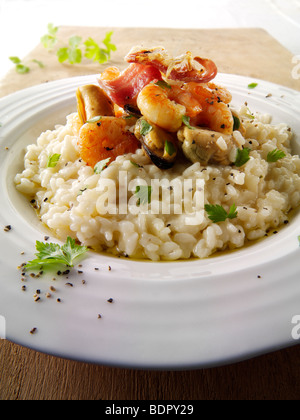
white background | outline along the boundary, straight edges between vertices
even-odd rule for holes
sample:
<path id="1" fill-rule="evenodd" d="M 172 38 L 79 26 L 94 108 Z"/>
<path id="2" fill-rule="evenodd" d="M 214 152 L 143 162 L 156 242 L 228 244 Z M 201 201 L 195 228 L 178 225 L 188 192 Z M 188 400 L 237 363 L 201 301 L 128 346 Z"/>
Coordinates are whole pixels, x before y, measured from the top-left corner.
<path id="1" fill-rule="evenodd" d="M 7 57 L 12 56 L 24 57 L 28 53 L 38 44 L 40 39 L 47 31 L 47 24 L 51 22 L 56 26 L 63 25 L 96 26 L 105 27 L 150 27 L 193 28 L 218 28 L 259 27 L 267 30 L 270 34 L 295 55 L 300 55 L 300 0 L 154 0 L 104 0 L 0 0 L 0 79 L 13 66 Z"/>

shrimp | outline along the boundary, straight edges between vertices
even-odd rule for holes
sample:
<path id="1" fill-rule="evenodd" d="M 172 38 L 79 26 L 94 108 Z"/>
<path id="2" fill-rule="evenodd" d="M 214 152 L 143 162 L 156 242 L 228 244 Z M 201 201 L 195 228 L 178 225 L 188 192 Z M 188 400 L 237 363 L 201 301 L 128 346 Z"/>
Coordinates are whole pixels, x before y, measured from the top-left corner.
<path id="1" fill-rule="evenodd" d="M 147 120 L 168 131 L 175 132 L 182 126 L 182 118 L 186 113 L 186 106 L 174 102 L 171 94 L 174 93 L 172 87 L 162 87 L 156 84 L 150 83 L 142 89 L 137 98 L 137 104 L 142 114 Z"/>
<path id="2" fill-rule="evenodd" d="M 229 107 L 232 97 L 230 93 L 227 89 L 211 83 L 207 84 L 200 84 L 191 82 L 184 85 L 184 89 L 191 93 L 194 97 L 198 101 L 202 108 L 202 112 L 198 114 L 193 118 L 191 120 L 191 124 L 197 126 L 205 126 L 211 129 L 211 130 L 225 134 L 233 134 L 234 119 L 231 111 Z"/>
<path id="3" fill-rule="evenodd" d="M 140 147 L 140 143 L 133 133 L 131 133 L 128 128 L 127 121 L 123 118 L 104 116 L 97 122 L 87 123 L 82 126 L 79 133 L 78 142 L 79 153 L 81 158 L 90 166 L 94 167 L 99 161 L 110 158 L 110 163 L 115 160 L 117 156 L 129 153 L 133 153 Z"/>

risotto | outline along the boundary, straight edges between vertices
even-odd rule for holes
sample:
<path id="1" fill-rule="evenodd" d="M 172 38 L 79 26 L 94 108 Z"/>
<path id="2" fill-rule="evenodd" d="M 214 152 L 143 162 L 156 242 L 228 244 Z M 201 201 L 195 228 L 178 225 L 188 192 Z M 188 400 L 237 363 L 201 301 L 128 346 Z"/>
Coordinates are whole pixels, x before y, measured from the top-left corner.
<path id="1" fill-rule="evenodd" d="M 25 155 L 23 172 L 15 176 L 16 188 L 33 202 L 41 222 L 47 226 L 58 239 L 64 240 L 69 236 L 75 238 L 82 244 L 98 251 L 127 257 L 157 261 L 208 257 L 219 251 L 241 248 L 248 242 L 261 238 L 289 221 L 289 212 L 300 205 L 300 158 L 292 154 L 291 145 L 293 134 L 287 124 L 272 125 L 270 115 L 252 114 L 245 104 L 238 112 L 231 110 L 235 123 L 238 119 L 240 124 L 232 129 L 231 137 L 234 147 L 227 140 L 224 125 L 220 136 L 214 137 L 217 130 L 205 124 L 212 134 L 218 153 L 226 152 L 226 159 L 216 157 L 207 161 L 192 149 L 202 131 L 192 131 L 193 116 L 181 120 L 186 123 L 176 129 L 177 141 L 183 146 L 178 148 L 175 161 L 168 165 L 174 152 L 173 135 L 165 140 L 164 156 L 159 158 L 167 167 L 156 163 L 145 144 L 115 156 L 109 155 L 112 149 L 107 145 L 103 150 L 109 154 L 101 156 L 97 164 L 89 164 L 82 156 L 78 113 L 69 114 L 66 124 L 42 133 L 35 143 L 28 146 Z M 125 132 L 139 138 L 136 118 L 133 125 L 122 113 Z M 84 123 L 99 128 L 103 121 L 100 117 Z M 148 125 L 162 124 L 147 120 Z M 169 133 L 175 133 L 170 129 L 163 128 Z M 197 127 L 204 126 L 203 120 Z M 141 130 L 150 129 L 143 125 Z M 118 104 L 118 113 L 122 107 Z M 144 119 L 146 111 L 141 115 Z"/>

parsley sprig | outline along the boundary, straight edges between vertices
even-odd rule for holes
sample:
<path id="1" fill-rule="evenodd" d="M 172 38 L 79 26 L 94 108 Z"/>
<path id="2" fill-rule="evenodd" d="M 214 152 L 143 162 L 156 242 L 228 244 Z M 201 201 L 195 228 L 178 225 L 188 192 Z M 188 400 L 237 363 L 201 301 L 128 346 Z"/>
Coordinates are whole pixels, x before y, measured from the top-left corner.
<path id="1" fill-rule="evenodd" d="M 21 74 L 25 74 L 30 72 L 31 68 L 29 67 L 30 63 L 28 62 L 23 62 L 19 57 L 15 56 L 11 56 L 10 58 L 9 56 L 10 61 L 15 64 L 15 69 L 17 73 Z M 40 61 L 36 59 L 34 59 L 30 61 L 33 62 L 37 64 L 40 68 L 44 68 L 44 64 Z"/>
<path id="2" fill-rule="evenodd" d="M 75 239 L 68 237 L 65 244 L 61 246 L 55 243 L 44 243 L 36 240 L 36 250 L 39 251 L 35 254 L 37 258 L 30 261 L 25 265 L 26 269 L 31 268 L 29 269 L 40 268 L 46 266 L 57 265 L 61 264 L 65 265 L 69 267 L 73 267 L 75 259 L 81 256 L 87 251 L 87 247 L 78 245 L 75 243 Z"/>
<path id="3" fill-rule="evenodd" d="M 242 148 L 244 149 L 239 149 L 237 150 L 236 159 L 234 163 L 234 164 L 236 167 L 240 167 L 247 163 L 250 159 L 249 153 L 251 152 L 251 149 L 247 148 Z"/>
<path id="4" fill-rule="evenodd" d="M 285 157 L 287 155 L 284 152 L 278 149 L 275 149 L 268 153 L 267 158 L 267 162 L 271 163 L 276 162 L 281 159 Z"/>
<path id="5" fill-rule="evenodd" d="M 135 194 L 138 199 L 137 202 L 137 206 L 138 206 L 150 203 L 151 201 L 152 187 L 150 186 L 146 186 L 142 185 L 140 186 L 136 186 L 136 189 Z"/>
<path id="6" fill-rule="evenodd" d="M 232 219 L 236 218 L 238 214 L 237 209 L 235 204 L 233 204 L 230 208 L 229 212 L 227 213 L 223 206 L 219 205 L 214 205 L 206 204 L 205 206 L 205 210 L 209 216 L 207 217 L 215 223 L 217 223 L 222 222 L 228 219 Z"/>

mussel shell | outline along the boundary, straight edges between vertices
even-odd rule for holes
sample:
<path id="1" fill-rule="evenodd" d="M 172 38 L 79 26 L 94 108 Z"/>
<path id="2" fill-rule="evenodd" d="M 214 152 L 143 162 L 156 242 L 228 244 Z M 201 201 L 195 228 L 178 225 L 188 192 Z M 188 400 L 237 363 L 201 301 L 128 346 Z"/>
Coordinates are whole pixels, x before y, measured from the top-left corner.
<path id="1" fill-rule="evenodd" d="M 143 148 L 155 166 L 156 166 L 160 169 L 164 170 L 171 169 L 174 165 L 174 161 L 169 161 L 158 156 L 149 148 L 146 146 L 144 142 L 140 139 L 140 140 L 142 144 Z"/>

